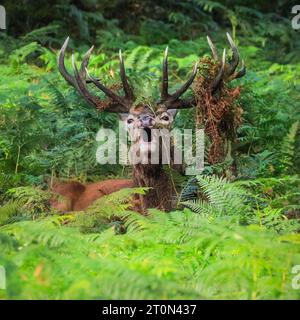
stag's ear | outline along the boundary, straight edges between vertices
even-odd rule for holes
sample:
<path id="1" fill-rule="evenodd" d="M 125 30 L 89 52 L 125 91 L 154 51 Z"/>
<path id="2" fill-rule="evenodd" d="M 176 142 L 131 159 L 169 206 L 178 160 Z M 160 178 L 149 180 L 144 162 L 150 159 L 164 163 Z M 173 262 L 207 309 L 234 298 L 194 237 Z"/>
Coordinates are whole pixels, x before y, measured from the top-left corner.
<path id="1" fill-rule="evenodd" d="M 128 117 L 129 113 L 120 113 L 118 114 L 121 121 L 126 121 Z"/>
<path id="2" fill-rule="evenodd" d="M 176 109 L 168 109 L 168 113 L 173 117 L 174 120 L 176 116 L 178 110 Z"/>

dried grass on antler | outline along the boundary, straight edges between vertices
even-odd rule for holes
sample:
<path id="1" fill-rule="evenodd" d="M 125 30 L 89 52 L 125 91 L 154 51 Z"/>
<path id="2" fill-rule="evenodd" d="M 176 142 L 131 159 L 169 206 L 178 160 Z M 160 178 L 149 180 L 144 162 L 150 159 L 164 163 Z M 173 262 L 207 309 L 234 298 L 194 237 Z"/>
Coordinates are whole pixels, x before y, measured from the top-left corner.
<path id="1" fill-rule="evenodd" d="M 219 71 L 219 63 L 209 57 L 205 57 L 200 60 L 200 71 L 198 76 L 196 77 L 193 88 L 196 102 L 196 125 L 204 129 L 211 143 L 208 155 L 208 163 L 215 164 L 223 161 L 225 157 L 227 141 L 235 141 L 237 136 L 237 130 L 242 122 L 242 116 L 243 110 L 237 102 L 237 100 L 240 94 L 240 87 L 232 88 L 229 87 L 227 81 L 220 81 L 216 92 L 211 89 Z"/>

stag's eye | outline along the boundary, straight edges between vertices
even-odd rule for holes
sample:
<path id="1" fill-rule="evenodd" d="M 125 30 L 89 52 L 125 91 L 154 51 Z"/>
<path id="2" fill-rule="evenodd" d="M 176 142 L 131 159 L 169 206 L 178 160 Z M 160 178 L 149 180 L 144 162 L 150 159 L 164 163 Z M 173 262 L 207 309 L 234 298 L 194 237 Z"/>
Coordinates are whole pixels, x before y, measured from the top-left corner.
<path id="1" fill-rule="evenodd" d="M 168 121 L 169 119 L 169 117 L 167 116 L 163 116 L 161 119 L 165 121 Z"/>
<path id="2" fill-rule="evenodd" d="M 132 119 L 128 119 L 127 122 L 129 124 L 133 122 L 135 120 L 131 118 Z"/>

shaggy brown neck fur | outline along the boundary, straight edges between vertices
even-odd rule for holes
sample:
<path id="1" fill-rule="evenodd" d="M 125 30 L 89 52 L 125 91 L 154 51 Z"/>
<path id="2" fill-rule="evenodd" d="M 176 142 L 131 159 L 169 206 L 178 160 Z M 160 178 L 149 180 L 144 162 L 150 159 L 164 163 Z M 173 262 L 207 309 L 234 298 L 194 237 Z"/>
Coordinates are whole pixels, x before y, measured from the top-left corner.
<path id="1" fill-rule="evenodd" d="M 174 192 L 173 185 L 170 178 L 164 170 L 161 164 L 138 164 L 133 166 L 133 180 L 135 185 L 139 187 L 148 187 L 151 189 L 145 194 L 147 195 L 139 196 L 138 195 L 142 209 L 145 213 L 147 208 L 156 208 L 167 211 L 170 211 L 172 207 L 171 203 Z"/>

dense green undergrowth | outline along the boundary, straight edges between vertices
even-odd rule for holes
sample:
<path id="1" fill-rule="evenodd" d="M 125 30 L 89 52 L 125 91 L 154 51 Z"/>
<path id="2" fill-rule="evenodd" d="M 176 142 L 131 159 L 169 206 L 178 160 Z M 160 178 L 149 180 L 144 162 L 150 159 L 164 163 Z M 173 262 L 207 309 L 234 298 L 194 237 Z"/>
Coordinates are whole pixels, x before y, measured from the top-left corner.
<path id="1" fill-rule="evenodd" d="M 300 291 L 292 288 L 292 267 L 300 264 L 299 230 L 300 188 L 300 95 L 299 33 L 291 31 L 289 18 L 285 16 L 285 1 L 279 1 L 277 15 L 255 1 L 247 4 L 241 1 L 233 7 L 224 1 L 194 1 L 171 1 L 161 5 L 154 1 L 133 1 L 136 7 L 120 1 L 98 2 L 77 6 L 71 1 L 56 1 L 56 6 L 43 10 L 22 30 L 16 19 L 7 33 L 0 32 L 0 265 L 5 266 L 7 275 L 7 290 L 0 290 L 0 299 L 143 299 L 300 299 Z M 175 183 L 180 187 L 177 210 L 167 214 L 152 208 L 147 218 L 129 210 L 127 203 L 133 191 L 127 189 L 99 200 L 85 212 L 63 215 L 50 209 L 47 187 L 51 178 L 74 179 L 84 182 L 97 181 L 110 177 L 128 177 L 131 169 L 116 165 L 100 165 L 96 163 L 96 133 L 101 126 L 117 129 L 117 116 L 105 113 L 100 114 L 85 104 L 76 92 L 68 86 L 59 74 L 56 65 L 57 52 L 67 35 L 71 35 L 70 47 L 79 61 L 92 42 L 96 44 L 88 69 L 109 85 L 119 82 L 118 67 L 118 48 L 123 50 L 128 74 L 139 99 L 158 99 L 163 49 L 168 45 L 170 58 L 170 85 L 174 91 L 190 71 L 194 62 L 204 55 L 210 54 L 205 37 L 208 32 L 219 48 L 227 47 L 225 31 L 231 31 L 247 66 L 247 76 L 234 83 L 242 88 L 240 102 L 243 107 L 243 125 L 239 128 L 238 141 L 234 147 L 235 158 L 213 166 L 206 164 L 202 177 L 180 177 Z M 181 129 L 195 126 L 193 110 L 179 112 L 175 125 Z M 232 183 L 217 175 L 231 166 L 234 159 L 238 169 Z M 24 8 L 14 7 L 15 15 L 22 15 Z M 66 65 L 71 68 L 71 60 L 68 52 Z M 121 7 L 123 14 L 121 19 L 116 13 Z M 7 4 L 8 11 L 13 9 L 13 4 Z M 50 24 L 41 23 L 39 16 Z M 135 10 L 136 22 L 132 23 Z"/>
<path id="2" fill-rule="evenodd" d="M 33 200 L 31 205 L 22 197 L 18 197 L 25 205 L 11 203 L 1 209 L 0 216 L 7 215 L 0 228 L 1 251 L 0 262 L 7 267 L 8 290 L 1 292 L 1 298 L 46 299 L 219 299 L 299 299 L 299 291 L 292 288 L 292 267 L 300 263 L 300 235 L 294 232 L 299 231 L 299 223 L 294 220 L 288 220 L 280 210 L 275 208 L 271 200 L 259 205 L 259 199 L 248 190 L 249 186 L 236 185 L 216 177 L 204 177 L 198 176 L 198 185 L 206 200 L 187 201 L 183 203 L 187 208 L 169 213 L 152 209 L 146 217 L 128 210 L 129 195 L 140 190 L 124 190 L 98 200 L 87 212 L 60 216 L 48 211 L 47 217 L 33 218 L 31 213 L 36 204 Z"/>

